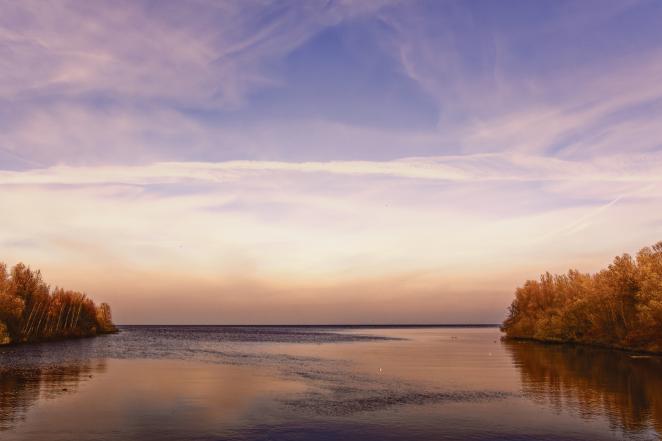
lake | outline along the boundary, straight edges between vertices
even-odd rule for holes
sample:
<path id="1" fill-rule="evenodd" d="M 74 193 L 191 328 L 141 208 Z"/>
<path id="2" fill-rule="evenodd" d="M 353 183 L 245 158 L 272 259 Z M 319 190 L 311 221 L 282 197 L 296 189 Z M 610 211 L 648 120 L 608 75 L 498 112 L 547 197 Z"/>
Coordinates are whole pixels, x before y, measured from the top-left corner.
<path id="1" fill-rule="evenodd" d="M 120 334 L 80 340 L 0 348 L 0 440 L 349 440 L 654 440 L 662 435 L 662 359 L 600 349 L 501 341 L 497 327 L 309 327 L 123 326 Z"/>

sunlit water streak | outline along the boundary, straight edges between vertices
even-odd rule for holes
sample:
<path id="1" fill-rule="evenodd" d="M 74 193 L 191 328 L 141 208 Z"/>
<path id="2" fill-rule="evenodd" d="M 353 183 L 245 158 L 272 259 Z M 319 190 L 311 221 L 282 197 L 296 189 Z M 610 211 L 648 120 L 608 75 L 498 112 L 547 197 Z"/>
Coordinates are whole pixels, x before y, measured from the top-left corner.
<path id="1" fill-rule="evenodd" d="M 0 438 L 10 440 L 122 440 L 142 439 L 205 440 L 229 439 L 248 440 L 404 439 L 411 440 L 468 439 L 482 440 L 583 439 L 657 439 L 662 429 L 662 364 L 658 358 L 640 358 L 616 351 L 502 342 L 497 328 L 426 328 L 204 327 L 123 327 L 121 334 L 97 338 L 0 349 Z"/>

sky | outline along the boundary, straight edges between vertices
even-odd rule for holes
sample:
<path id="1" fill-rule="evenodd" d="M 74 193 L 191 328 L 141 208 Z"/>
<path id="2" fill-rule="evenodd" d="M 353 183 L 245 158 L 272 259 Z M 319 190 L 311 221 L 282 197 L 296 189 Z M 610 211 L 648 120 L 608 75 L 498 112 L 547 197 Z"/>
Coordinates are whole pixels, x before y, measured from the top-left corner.
<path id="1" fill-rule="evenodd" d="M 546 271 L 597 271 L 622 252 L 633 252 L 662 238 L 662 1 L 351 1 L 16 1 L 0 0 L 0 260 L 10 265 L 20 261 L 40 269 L 50 285 L 76 289 L 111 305 L 117 324 L 497 323 L 503 319 L 516 287 Z"/>

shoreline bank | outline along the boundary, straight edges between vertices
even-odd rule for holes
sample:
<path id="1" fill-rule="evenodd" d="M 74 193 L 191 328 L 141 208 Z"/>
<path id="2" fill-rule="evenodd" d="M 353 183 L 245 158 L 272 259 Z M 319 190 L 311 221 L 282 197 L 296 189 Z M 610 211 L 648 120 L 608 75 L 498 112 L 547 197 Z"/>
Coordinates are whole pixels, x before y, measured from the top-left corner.
<path id="1" fill-rule="evenodd" d="M 86 334 L 52 336 L 41 338 L 26 340 L 22 341 L 13 339 L 6 330 L 6 326 L 0 321 L 0 347 L 16 346 L 45 343 L 72 340 L 91 338 L 107 335 L 117 334 L 122 331 L 116 327 L 112 329 Z"/>
<path id="2" fill-rule="evenodd" d="M 632 348 L 621 346 L 596 343 L 570 341 L 566 341 L 558 339 L 542 339 L 531 337 L 520 337 L 503 335 L 500 339 L 505 342 L 526 342 L 552 346 L 583 347 L 596 349 L 609 350 L 627 353 L 635 355 L 645 355 L 649 356 L 662 357 L 662 351 L 656 351 Z"/>

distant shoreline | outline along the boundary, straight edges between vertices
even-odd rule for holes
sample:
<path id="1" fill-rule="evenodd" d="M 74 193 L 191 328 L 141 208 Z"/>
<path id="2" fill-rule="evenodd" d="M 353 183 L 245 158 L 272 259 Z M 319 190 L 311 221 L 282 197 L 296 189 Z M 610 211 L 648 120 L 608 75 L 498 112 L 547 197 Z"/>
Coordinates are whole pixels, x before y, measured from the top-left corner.
<path id="1" fill-rule="evenodd" d="M 223 327 L 234 328 L 293 328 L 499 328 L 501 324 L 246 324 L 184 324 L 117 324 L 117 328 L 128 327 Z"/>

